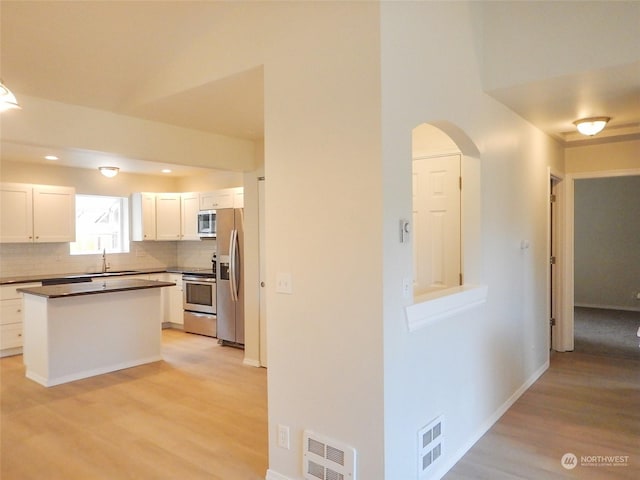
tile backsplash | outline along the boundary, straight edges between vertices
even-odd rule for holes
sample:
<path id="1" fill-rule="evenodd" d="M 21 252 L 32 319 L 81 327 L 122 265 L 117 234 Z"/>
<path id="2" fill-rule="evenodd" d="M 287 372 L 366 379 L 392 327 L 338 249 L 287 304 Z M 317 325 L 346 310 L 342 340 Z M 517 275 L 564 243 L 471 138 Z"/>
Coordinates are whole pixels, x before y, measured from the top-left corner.
<path id="1" fill-rule="evenodd" d="M 23 276 L 33 274 L 93 273 L 101 270 L 102 262 L 102 255 L 69 255 L 69 243 L 21 243 L 9 244 L 0 244 L 0 277 Z M 215 239 L 205 241 L 167 242 L 130 242 L 130 253 L 114 254 L 107 254 L 107 259 L 111 270 L 158 268 L 177 266 L 211 268 L 211 257 L 216 247 Z"/>
<path id="2" fill-rule="evenodd" d="M 177 261 L 174 265 L 185 267 L 211 268 L 211 257 L 216 250 L 217 244 L 215 239 L 206 239 L 199 241 L 187 241 L 177 242 Z"/>

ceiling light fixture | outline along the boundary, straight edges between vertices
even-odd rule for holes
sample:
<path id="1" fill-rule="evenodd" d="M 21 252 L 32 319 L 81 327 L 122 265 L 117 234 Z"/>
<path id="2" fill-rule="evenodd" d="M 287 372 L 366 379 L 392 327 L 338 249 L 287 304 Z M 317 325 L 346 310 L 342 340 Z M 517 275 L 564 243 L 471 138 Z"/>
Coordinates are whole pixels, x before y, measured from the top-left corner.
<path id="1" fill-rule="evenodd" d="M 47 155 L 44 157 L 47 161 L 48 160 L 54 161 L 59 159 L 60 158 L 54 155 Z"/>
<path id="2" fill-rule="evenodd" d="M 584 135 L 588 136 L 592 136 L 598 133 L 603 130 L 610 118 L 611 117 L 593 117 L 577 120 L 573 122 L 579 132 Z"/>
<path id="3" fill-rule="evenodd" d="M 101 174 L 106 177 L 111 178 L 115 177 L 119 172 L 119 168 L 118 167 L 108 166 L 103 166 L 98 168 Z"/>
<path id="4" fill-rule="evenodd" d="M 15 95 L 7 88 L 0 79 L 0 112 L 2 112 L 11 109 L 19 109 L 21 108 L 17 102 Z"/>
<path id="5" fill-rule="evenodd" d="M 170 169 L 165 169 L 167 168 L 163 169 L 162 168 L 161 172 L 167 174 L 172 172 L 172 170 Z"/>

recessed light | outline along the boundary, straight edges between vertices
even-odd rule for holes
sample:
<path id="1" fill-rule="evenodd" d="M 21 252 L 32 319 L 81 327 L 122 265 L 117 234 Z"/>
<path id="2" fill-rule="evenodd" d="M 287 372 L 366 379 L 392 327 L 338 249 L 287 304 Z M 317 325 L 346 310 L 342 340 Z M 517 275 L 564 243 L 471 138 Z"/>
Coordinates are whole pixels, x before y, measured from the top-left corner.
<path id="1" fill-rule="evenodd" d="M 54 155 L 48 155 L 44 157 L 47 160 L 53 160 L 51 161 L 57 160 L 60 158 Z"/>
<path id="2" fill-rule="evenodd" d="M 161 172 L 164 173 L 170 173 L 173 171 L 170 169 L 162 169 Z"/>

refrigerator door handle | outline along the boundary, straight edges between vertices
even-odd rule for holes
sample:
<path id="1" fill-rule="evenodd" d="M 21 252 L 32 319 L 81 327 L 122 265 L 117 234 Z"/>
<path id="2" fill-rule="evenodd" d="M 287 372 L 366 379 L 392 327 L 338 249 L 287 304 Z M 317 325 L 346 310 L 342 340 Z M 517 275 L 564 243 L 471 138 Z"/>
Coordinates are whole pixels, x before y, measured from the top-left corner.
<path id="1" fill-rule="evenodd" d="M 237 259 L 237 230 L 232 228 L 230 236 L 230 251 L 229 280 L 230 292 L 232 301 L 236 302 L 238 300 L 237 289 L 236 271 Z"/>
<path id="2" fill-rule="evenodd" d="M 240 283 L 239 266 L 240 261 L 239 254 L 239 243 L 238 230 L 234 229 L 235 234 L 234 237 L 234 294 L 236 303 L 239 299 L 239 281 Z"/>

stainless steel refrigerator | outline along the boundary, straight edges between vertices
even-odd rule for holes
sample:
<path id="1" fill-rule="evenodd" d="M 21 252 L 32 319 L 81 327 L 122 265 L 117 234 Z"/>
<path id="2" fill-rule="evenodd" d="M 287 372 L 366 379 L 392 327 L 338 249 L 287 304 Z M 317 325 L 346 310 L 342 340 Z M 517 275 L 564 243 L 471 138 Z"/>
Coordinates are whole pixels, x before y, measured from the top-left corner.
<path id="1" fill-rule="evenodd" d="M 243 278 L 244 246 L 243 209 L 218 209 L 216 213 L 217 253 L 216 283 L 217 303 L 217 337 L 223 343 L 238 346 L 244 345 L 244 295 Z"/>

